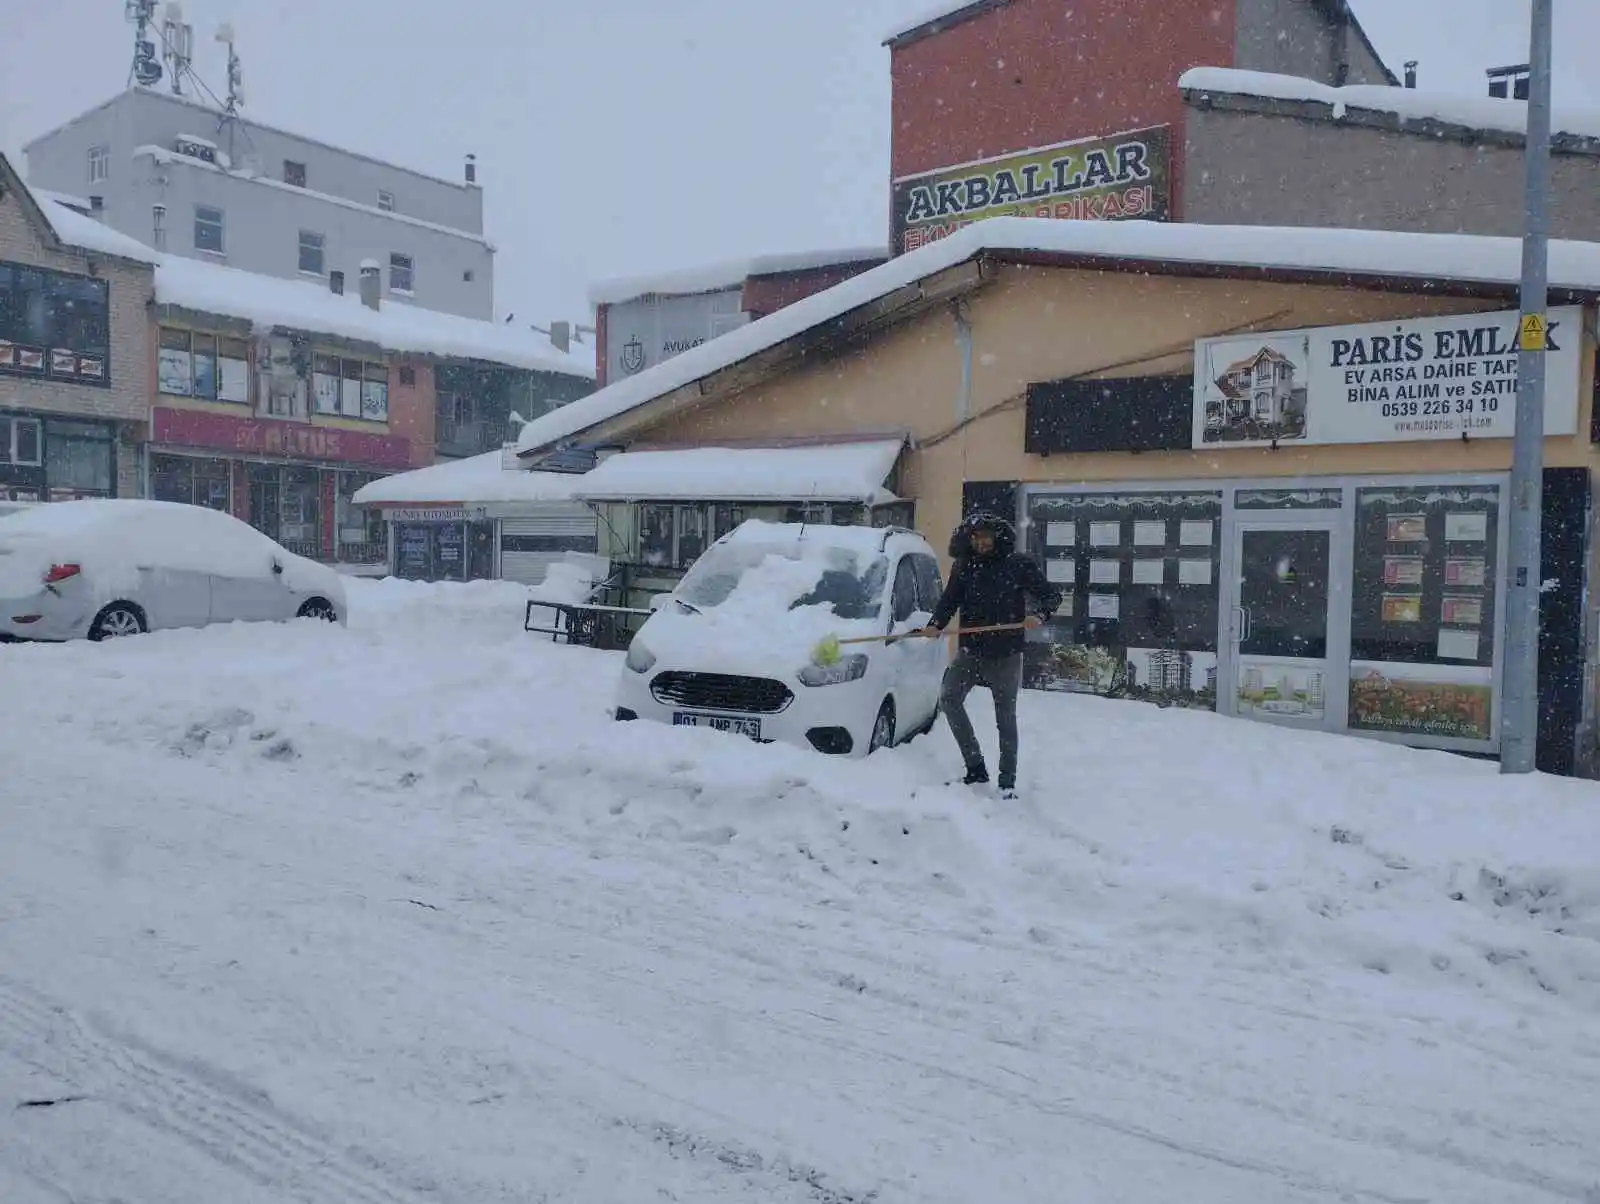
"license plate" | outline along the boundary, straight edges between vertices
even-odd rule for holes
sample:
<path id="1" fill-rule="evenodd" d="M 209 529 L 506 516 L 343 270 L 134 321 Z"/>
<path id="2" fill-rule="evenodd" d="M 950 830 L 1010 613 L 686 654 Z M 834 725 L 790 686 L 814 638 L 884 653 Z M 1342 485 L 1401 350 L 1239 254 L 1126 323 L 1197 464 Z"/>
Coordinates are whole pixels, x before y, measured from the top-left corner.
<path id="1" fill-rule="evenodd" d="M 677 726 L 707 727 L 716 730 L 733 733 L 756 739 L 761 739 L 761 720 L 753 718 L 736 717 L 676 712 L 673 715 L 673 724 Z"/>

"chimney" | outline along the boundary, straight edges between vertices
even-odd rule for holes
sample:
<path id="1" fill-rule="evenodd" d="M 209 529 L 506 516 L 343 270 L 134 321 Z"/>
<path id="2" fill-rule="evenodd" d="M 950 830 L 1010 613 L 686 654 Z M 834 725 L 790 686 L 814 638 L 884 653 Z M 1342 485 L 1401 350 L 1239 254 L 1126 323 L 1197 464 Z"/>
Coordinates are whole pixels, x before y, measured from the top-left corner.
<path id="1" fill-rule="evenodd" d="M 343 295 L 345 291 L 345 273 L 341 270 L 331 270 L 329 274 L 329 286 L 332 293 L 336 295 Z"/>
<path id="2" fill-rule="evenodd" d="M 560 351 L 567 352 L 570 348 L 570 322 L 563 320 L 551 322 L 549 335 L 551 343 Z"/>
<path id="3" fill-rule="evenodd" d="M 103 215 L 104 203 L 104 199 L 102 195 L 93 195 L 89 197 L 90 205 L 91 215 L 97 217 Z"/>
<path id="4" fill-rule="evenodd" d="M 475 185 L 477 180 L 476 158 L 475 154 L 469 153 L 465 157 L 465 180 L 468 185 Z"/>
<path id="5" fill-rule="evenodd" d="M 1404 87 L 1408 89 L 1415 89 L 1417 86 L 1417 69 L 1419 64 L 1417 60 L 1412 60 L 1404 63 L 1405 79 Z"/>
<path id="6" fill-rule="evenodd" d="M 380 310 L 380 297 L 381 287 L 380 266 L 376 261 L 369 259 L 361 261 L 360 270 L 359 290 L 362 304 L 375 311 Z"/>

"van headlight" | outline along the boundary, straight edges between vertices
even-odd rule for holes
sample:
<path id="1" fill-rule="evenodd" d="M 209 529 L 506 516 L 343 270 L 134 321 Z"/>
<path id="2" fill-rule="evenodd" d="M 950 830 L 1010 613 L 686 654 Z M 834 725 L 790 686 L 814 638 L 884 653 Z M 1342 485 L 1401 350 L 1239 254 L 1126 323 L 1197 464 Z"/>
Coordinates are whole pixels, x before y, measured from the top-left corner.
<path id="1" fill-rule="evenodd" d="M 867 654 L 857 653 L 845 657 L 835 663 L 825 666 L 810 664 L 799 670 L 798 678 L 806 686 L 824 686 L 858 680 L 864 676 L 869 660 Z"/>
<path id="2" fill-rule="evenodd" d="M 630 670 L 639 674 L 647 673 L 653 667 L 657 660 L 656 656 L 640 640 L 635 639 L 630 644 L 625 660 L 625 666 Z"/>

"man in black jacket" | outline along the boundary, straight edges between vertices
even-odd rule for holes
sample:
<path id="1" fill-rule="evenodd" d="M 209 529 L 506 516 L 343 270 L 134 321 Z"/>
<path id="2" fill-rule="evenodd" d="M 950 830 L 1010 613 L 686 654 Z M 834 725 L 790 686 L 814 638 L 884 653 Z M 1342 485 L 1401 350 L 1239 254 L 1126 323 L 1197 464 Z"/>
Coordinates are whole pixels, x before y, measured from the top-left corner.
<path id="1" fill-rule="evenodd" d="M 1016 551 L 1016 532 L 1010 523 L 994 515 L 982 513 L 966 520 L 952 538 L 951 554 L 957 560 L 925 634 L 940 634 L 959 610 L 963 628 L 1023 623 L 1028 628 L 1037 627 L 1054 614 L 1061 601 L 1061 592 L 1048 582 L 1035 559 Z M 1015 792 L 1018 746 L 1016 707 L 1022 679 L 1025 631 L 1019 629 L 960 636 L 958 655 L 945 673 L 941 695 L 942 707 L 966 764 L 965 784 L 987 783 L 989 779 L 981 748 L 965 708 L 966 697 L 975 686 L 985 685 L 993 696 L 999 735 L 999 790 L 1008 797 Z"/>

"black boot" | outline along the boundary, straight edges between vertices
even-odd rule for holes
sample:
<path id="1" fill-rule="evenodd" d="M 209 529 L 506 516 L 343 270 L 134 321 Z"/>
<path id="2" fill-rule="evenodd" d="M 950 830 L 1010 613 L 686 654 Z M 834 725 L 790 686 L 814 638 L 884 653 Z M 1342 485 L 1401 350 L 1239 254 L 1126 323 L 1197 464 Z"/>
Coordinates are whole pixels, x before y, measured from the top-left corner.
<path id="1" fill-rule="evenodd" d="M 1015 799 L 1017 794 L 1014 775 L 1001 774 L 997 784 L 999 793 L 1003 799 Z"/>
<path id="2" fill-rule="evenodd" d="M 967 766 L 966 773 L 962 783 L 967 785 L 986 784 L 991 780 L 986 767 L 981 761 Z"/>

